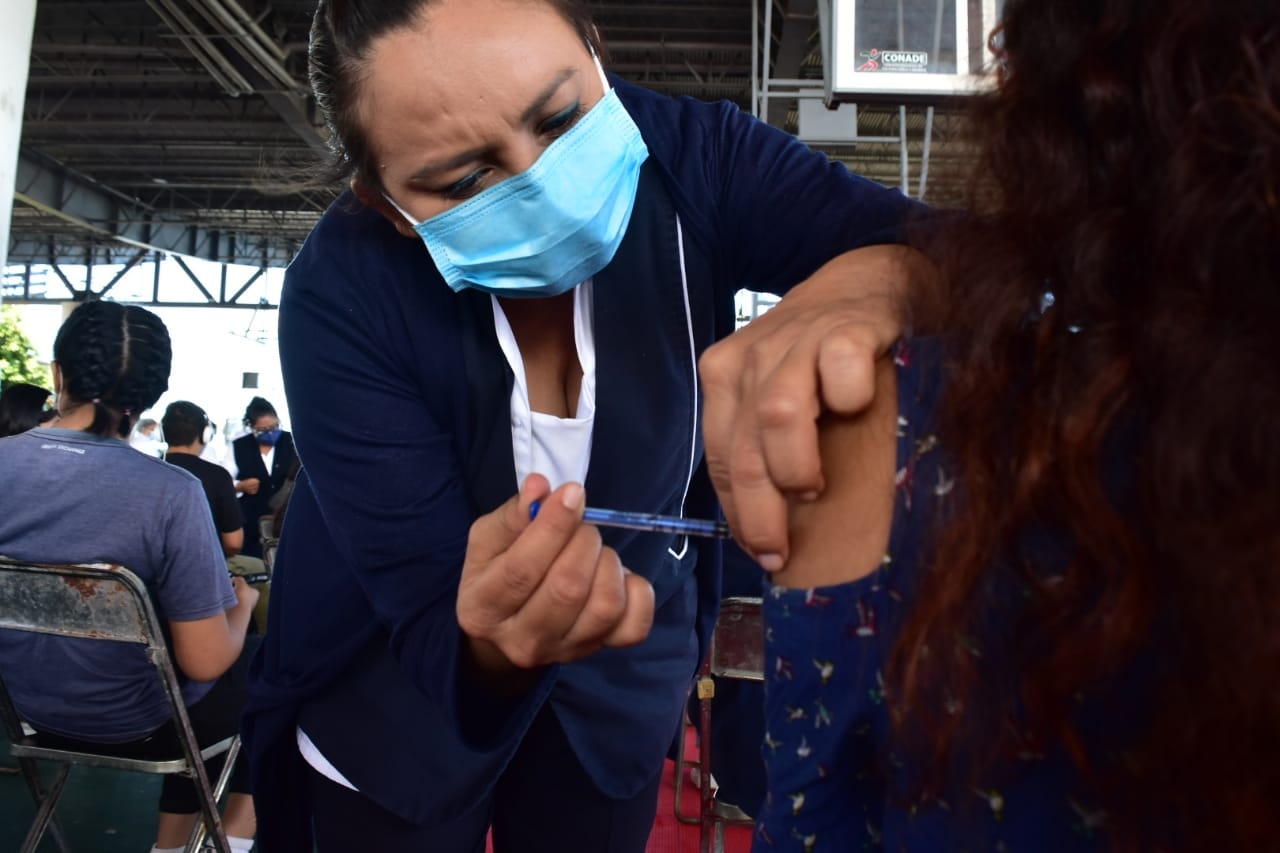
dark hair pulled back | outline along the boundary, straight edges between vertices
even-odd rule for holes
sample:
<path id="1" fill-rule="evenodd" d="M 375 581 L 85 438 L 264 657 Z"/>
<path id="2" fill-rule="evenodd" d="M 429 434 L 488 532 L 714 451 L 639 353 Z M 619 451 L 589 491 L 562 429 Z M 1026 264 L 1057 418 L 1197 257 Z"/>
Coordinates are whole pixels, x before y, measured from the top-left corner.
<path id="1" fill-rule="evenodd" d="M 53 353 L 62 375 L 59 408 L 66 413 L 68 400 L 95 406 L 95 418 L 86 431 L 103 436 L 127 437 L 138 414 L 153 405 L 167 388 L 172 356 L 170 337 L 165 326 L 158 316 L 140 307 L 105 301 L 92 301 L 77 307 L 61 326 L 55 339 Z"/>
<path id="2" fill-rule="evenodd" d="M 255 396 L 249 403 L 246 409 L 243 420 L 244 425 L 252 428 L 253 424 L 259 419 L 265 416 L 270 416 L 278 418 L 278 413 L 272 404 L 264 398 Z"/>
<path id="3" fill-rule="evenodd" d="M 326 178 L 338 183 L 353 178 L 360 179 L 373 189 L 382 189 L 379 172 L 373 163 L 367 133 L 360 121 L 360 88 L 373 42 L 391 32 L 410 26 L 425 8 L 440 0 L 320 0 L 313 19 L 309 48 L 309 75 L 317 106 L 326 123 L 333 157 Z M 581 0 L 529 0 L 544 3 L 556 10 L 597 53 L 604 61 L 605 53 L 590 15 Z"/>

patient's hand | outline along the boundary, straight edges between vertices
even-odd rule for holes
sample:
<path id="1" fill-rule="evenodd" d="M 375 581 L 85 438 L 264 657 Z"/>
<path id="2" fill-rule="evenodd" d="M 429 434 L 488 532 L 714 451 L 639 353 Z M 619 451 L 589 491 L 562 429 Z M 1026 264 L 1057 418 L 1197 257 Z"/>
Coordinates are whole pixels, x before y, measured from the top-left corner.
<path id="1" fill-rule="evenodd" d="M 252 610 L 260 598 L 260 591 L 250 585 L 239 575 L 233 575 L 232 580 L 233 590 L 237 597 L 236 609 L 245 609 Z"/>

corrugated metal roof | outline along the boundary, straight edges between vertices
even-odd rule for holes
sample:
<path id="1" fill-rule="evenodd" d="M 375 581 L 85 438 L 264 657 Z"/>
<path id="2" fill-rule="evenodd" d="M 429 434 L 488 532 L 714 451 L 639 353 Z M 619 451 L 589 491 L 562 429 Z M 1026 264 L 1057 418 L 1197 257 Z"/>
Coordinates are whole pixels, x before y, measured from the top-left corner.
<path id="1" fill-rule="evenodd" d="M 205 255 L 227 260 L 247 260 L 259 246 L 273 248 L 261 257 L 276 264 L 298 246 L 331 195 L 297 188 L 318 162 L 323 143 L 306 83 L 306 43 L 315 0 L 39 0 L 25 110 L 20 173 L 10 263 L 48 262 L 50 256 L 83 259 L 89 247 L 106 253 L 116 244 L 105 234 L 75 226 L 46 205 L 26 205 L 22 175 L 70 177 L 76 186 L 94 188 L 136 220 L 154 216 L 186 222 L 210 232 L 242 234 L 244 240 L 211 242 Z M 731 100 L 749 110 L 752 90 L 752 0 L 599 0 L 588 4 L 608 44 L 611 67 L 626 78 L 667 94 Z M 770 44 L 775 76 L 822 80 L 814 0 L 775 0 Z M 892 143 L 867 143 L 826 149 L 855 170 L 894 186 L 900 181 L 900 146 Z M 953 144 L 954 121 L 945 114 L 934 125 L 931 198 L 946 201 L 955 196 L 954 178 L 960 147 Z M 898 109 L 880 106 L 860 110 L 861 135 L 898 136 Z M 924 110 L 913 107 L 906 122 L 914 192 L 924 133 Z M 775 123 L 796 131 L 795 102 L 774 113 Z"/>

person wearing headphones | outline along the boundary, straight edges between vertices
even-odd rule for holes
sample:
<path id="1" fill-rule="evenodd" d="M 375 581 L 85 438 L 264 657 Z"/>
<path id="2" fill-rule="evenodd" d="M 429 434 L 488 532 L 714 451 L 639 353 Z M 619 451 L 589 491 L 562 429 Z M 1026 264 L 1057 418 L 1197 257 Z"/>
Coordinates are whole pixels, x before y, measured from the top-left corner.
<path id="1" fill-rule="evenodd" d="M 245 536 L 241 512 L 231 476 L 224 468 L 201 457 L 216 428 L 201 407 L 189 401 L 176 401 L 168 406 L 161 420 L 163 434 L 169 448 L 164 461 L 188 471 L 201 481 L 230 571 L 246 579 L 260 594 L 254 609 L 253 629 L 258 632 L 265 630 L 269 596 L 269 572 L 261 559 L 240 554 Z"/>

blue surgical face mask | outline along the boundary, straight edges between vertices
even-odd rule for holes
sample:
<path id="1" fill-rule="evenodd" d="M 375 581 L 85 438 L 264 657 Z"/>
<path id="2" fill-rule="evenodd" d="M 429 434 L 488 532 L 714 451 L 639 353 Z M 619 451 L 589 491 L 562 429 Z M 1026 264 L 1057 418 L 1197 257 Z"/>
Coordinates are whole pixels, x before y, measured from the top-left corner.
<path id="1" fill-rule="evenodd" d="M 275 446 L 280 438 L 282 430 L 277 426 L 276 428 L 262 432 L 254 432 L 257 443 L 267 446 Z"/>
<path id="2" fill-rule="evenodd" d="M 623 238 L 633 210 L 641 166 L 649 151 L 629 114 L 607 82 L 597 58 L 596 66 L 607 93 L 578 123 L 548 147 L 528 170 L 505 180 L 445 212 L 419 223 L 388 197 L 424 241 L 439 272 L 454 291 L 472 287 L 498 296 L 554 296 L 565 292 L 602 270 L 612 259 Z"/>

